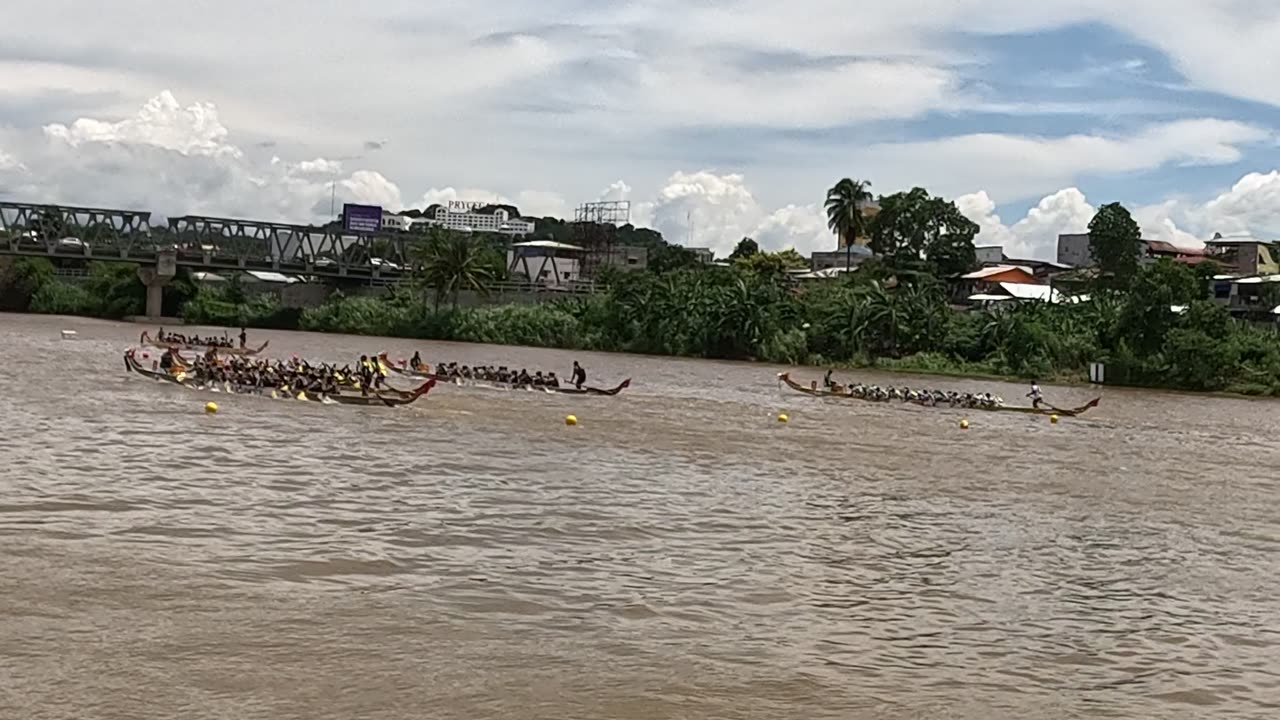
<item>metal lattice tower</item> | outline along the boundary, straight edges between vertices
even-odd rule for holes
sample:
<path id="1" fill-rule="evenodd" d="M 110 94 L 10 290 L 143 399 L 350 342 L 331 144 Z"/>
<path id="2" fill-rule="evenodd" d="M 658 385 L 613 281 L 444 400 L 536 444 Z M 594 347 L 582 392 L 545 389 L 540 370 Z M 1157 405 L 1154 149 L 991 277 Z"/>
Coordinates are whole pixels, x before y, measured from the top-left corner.
<path id="1" fill-rule="evenodd" d="M 607 264 L 616 244 L 617 227 L 630 222 L 630 200 L 585 203 L 576 209 L 574 222 L 575 232 L 574 242 L 585 250 L 581 271 L 582 277 L 593 278 L 600 268 Z"/>

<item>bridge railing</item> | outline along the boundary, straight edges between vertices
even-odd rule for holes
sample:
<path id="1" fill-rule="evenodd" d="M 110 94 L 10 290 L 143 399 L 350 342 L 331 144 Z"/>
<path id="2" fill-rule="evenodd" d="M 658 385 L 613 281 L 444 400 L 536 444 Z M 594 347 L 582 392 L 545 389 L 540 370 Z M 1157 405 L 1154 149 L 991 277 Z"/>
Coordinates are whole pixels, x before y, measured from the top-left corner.
<path id="1" fill-rule="evenodd" d="M 0 202 L 0 254 L 54 256 L 154 264 L 162 250 L 175 251 L 177 265 L 213 272 L 229 270 L 271 271 L 289 275 L 343 278 L 374 284 L 400 283 L 413 265 L 418 244 L 427 241 L 424 237 L 400 233 L 365 235 L 343 233 L 340 229 L 191 215 L 167 219 L 166 226 L 152 226 L 151 212 Z M 530 282 L 507 281 L 493 285 L 494 292 L 588 294 L 598 291 L 591 283 L 569 282 L 560 287 Z"/>
<path id="2" fill-rule="evenodd" d="M 395 275 L 411 263 L 413 237 L 390 235 L 352 235 L 337 229 L 199 216 L 186 216 L 168 219 L 167 227 L 152 227 L 149 212 L 0 202 L 0 251 L 7 254 L 69 256 L 143 263 L 155 262 L 161 250 L 176 250 L 178 264 L 214 271 L 221 269 L 261 270 L 359 279 Z"/>

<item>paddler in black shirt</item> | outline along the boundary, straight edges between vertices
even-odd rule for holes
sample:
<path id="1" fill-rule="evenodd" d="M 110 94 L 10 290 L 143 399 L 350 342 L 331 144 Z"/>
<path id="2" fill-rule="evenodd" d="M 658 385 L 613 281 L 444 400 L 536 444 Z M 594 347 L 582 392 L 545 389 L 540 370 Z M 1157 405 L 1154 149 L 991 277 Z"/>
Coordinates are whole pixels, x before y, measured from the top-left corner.
<path id="1" fill-rule="evenodd" d="M 581 367 L 577 361 L 573 362 L 572 381 L 577 389 L 581 389 L 587 378 L 585 369 Z"/>

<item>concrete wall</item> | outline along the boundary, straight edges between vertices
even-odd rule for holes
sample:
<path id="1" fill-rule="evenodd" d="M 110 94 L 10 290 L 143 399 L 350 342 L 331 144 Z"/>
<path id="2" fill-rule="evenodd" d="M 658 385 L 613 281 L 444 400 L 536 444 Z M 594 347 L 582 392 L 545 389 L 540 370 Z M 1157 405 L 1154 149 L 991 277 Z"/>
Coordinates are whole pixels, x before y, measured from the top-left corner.
<path id="1" fill-rule="evenodd" d="M 1090 238 L 1089 233 L 1076 233 L 1074 234 L 1059 234 L 1057 244 L 1057 262 L 1074 267 L 1090 267 L 1093 263 L 1089 246 Z"/>
<path id="2" fill-rule="evenodd" d="M 982 264 L 998 264 L 1004 262 L 1003 247 L 999 245 L 984 245 L 982 246 L 975 246 L 975 255 L 977 263 Z"/>

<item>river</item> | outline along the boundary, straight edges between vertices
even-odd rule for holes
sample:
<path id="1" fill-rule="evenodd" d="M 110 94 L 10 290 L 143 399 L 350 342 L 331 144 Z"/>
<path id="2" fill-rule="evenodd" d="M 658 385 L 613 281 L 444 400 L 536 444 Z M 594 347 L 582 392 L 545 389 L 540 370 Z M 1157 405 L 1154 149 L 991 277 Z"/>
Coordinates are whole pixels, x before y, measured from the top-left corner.
<path id="1" fill-rule="evenodd" d="M 84 319 L 0 315 L 0 718 L 130 719 L 707 718 L 1280 718 L 1280 403 L 1106 388 L 1098 409 L 1054 425 L 1046 419 L 809 398 L 781 391 L 768 365 L 292 333 L 250 332 L 251 343 L 270 338 L 269 354 L 345 361 L 368 352 L 555 370 L 564 377 L 577 358 L 600 386 L 634 377 L 634 385 L 615 398 L 576 398 L 440 387 L 409 408 L 354 408 L 221 395 L 216 416 L 202 413 L 209 396 L 125 374 L 120 356 L 142 327 Z M 930 379 L 934 386 L 988 390 L 1019 399 L 1026 388 L 985 381 Z M 1081 405 L 1097 388 L 1044 388 L 1057 406 Z M 923 378 L 861 375 L 874 381 L 923 384 Z"/>

